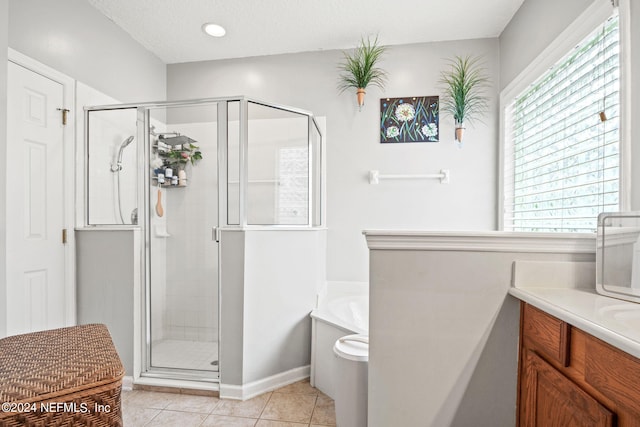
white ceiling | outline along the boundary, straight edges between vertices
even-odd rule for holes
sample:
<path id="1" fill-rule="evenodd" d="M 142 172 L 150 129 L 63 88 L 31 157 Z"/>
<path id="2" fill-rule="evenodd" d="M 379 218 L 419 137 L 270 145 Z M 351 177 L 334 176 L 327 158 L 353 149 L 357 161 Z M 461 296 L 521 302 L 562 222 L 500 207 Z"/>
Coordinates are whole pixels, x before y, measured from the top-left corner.
<path id="1" fill-rule="evenodd" d="M 498 37 L 524 0 L 406 0 L 400 1 L 378 0 L 86 0 L 128 33 L 136 40 L 166 63 L 173 63 L 334 49 L 354 48 L 362 36 L 379 35 L 380 44 L 389 45 L 423 42 Z M 205 35 L 201 30 L 202 24 L 210 21 L 223 25 L 227 31 L 227 36 L 218 39 Z"/>

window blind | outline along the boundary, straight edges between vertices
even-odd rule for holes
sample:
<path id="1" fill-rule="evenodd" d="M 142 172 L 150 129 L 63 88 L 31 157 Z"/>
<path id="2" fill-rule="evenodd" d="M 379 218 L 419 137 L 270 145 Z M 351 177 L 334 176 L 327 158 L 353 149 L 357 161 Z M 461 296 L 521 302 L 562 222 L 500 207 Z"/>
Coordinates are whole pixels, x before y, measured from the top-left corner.
<path id="1" fill-rule="evenodd" d="M 597 216 L 602 211 L 619 211 L 619 119 L 620 115 L 619 76 L 619 23 L 616 15 L 609 19 L 546 73 L 513 100 L 506 112 L 504 190 L 504 229 L 514 231 L 568 232 L 591 232 L 596 230 Z"/>

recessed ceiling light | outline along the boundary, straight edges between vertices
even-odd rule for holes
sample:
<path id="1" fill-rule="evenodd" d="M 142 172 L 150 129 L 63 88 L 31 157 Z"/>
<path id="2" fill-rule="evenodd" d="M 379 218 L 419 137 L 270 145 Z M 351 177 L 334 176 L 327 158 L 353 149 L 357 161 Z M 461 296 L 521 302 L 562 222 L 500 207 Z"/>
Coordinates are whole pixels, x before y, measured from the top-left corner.
<path id="1" fill-rule="evenodd" d="M 210 23 L 206 23 L 202 26 L 202 30 L 207 34 L 214 37 L 222 37 L 226 34 L 226 30 L 221 26 L 216 24 Z"/>

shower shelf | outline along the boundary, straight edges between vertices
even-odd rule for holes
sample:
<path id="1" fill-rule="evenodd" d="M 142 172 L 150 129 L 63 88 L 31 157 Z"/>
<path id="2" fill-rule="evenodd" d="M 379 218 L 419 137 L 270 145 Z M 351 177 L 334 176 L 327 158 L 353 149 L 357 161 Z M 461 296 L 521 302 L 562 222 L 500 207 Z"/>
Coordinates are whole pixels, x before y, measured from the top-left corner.
<path id="1" fill-rule="evenodd" d="M 163 188 L 167 188 L 178 187 L 183 188 L 188 186 L 188 180 L 187 178 L 182 179 L 186 181 L 187 181 L 187 183 L 183 185 L 177 184 L 179 185 L 173 185 L 170 183 L 166 182 L 162 184 L 158 185 Z M 156 176 L 152 176 L 152 180 L 156 182 L 158 178 Z M 165 178 L 165 182 L 166 181 L 169 179 Z M 156 185 L 158 184 L 153 184 Z"/>

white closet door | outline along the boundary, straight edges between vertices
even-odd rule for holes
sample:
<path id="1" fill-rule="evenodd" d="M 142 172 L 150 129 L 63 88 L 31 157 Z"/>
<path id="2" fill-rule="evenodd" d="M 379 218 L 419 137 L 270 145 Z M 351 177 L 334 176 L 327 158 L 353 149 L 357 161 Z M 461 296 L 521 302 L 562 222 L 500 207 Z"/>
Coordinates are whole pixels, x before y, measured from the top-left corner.
<path id="1" fill-rule="evenodd" d="M 62 239 L 62 230 L 64 226 L 64 159 L 62 113 L 56 109 L 63 107 L 63 88 L 61 84 L 9 61 L 8 70 L 8 126 L 6 179 L 7 199 L 7 334 L 11 335 L 65 326 L 65 251 Z"/>

